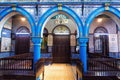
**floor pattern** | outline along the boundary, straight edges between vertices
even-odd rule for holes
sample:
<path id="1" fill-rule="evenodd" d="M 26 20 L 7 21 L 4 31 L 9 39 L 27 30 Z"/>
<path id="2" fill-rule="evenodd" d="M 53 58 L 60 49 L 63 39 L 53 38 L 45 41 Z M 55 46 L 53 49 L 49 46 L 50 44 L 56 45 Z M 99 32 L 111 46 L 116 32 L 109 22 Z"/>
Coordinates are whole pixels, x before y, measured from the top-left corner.
<path id="1" fill-rule="evenodd" d="M 44 80 L 75 80 L 74 77 L 74 76 L 71 65 L 69 64 L 63 64 L 56 63 L 46 66 L 45 67 Z"/>

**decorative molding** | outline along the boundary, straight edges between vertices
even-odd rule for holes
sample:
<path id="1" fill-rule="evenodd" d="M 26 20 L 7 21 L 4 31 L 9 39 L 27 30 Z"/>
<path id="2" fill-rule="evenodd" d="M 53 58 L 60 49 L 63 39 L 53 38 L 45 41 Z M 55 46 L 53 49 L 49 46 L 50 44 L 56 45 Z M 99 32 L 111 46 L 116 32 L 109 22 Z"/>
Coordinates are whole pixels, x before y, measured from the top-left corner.
<path id="1" fill-rule="evenodd" d="M 52 12 L 53 12 L 57 10 L 53 9 Z"/>
<path id="2" fill-rule="evenodd" d="M 5 12 L 9 13 L 11 10 L 9 9 Z"/>
<path id="3" fill-rule="evenodd" d="M 34 26 L 34 23 L 30 24 L 33 26 Z"/>
<path id="4" fill-rule="evenodd" d="M 70 46 L 76 46 L 76 36 L 74 35 L 70 35 Z"/>
<path id="5" fill-rule="evenodd" d="M 62 4 L 58 4 L 58 10 L 62 10 Z"/>
<path id="6" fill-rule="evenodd" d="M 82 24 L 78 23 L 78 26 L 81 27 L 81 25 Z"/>
<path id="7" fill-rule="evenodd" d="M 86 39 L 89 35 L 87 34 L 85 35 Z"/>
<path id="8" fill-rule="evenodd" d="M 48 35 L 48 41 L 47 45 L 49 46 L 53 46 L 53 35 Z"/>
<path id="9" fill-rule="evenodd" d="M 40 28 L 42 25 L 42 23 L 40 23 Z"/>
<path id="10" fill-rule="evenodd" d="M 88 38 L 80 38 L 78 39 L 79 41 L 80 46 L 87 46 Z"/>
<path id="11" fill-rule="evenodd" d="M 18 6 L 16 4 L 12 4 L 12 10 L 16 11 L 14 10 L 16 10 L 16 6 Z"/>
<path id="12" fill-rule="evenodd" d="M 42 38 L 37 36 L 33 36 L 32 39 L 32 43 L 33 41 L 34 45 L 41 45 L 42 39 Z"/>
<path id="13" fill-rule="evenodd" d="M 110 3 L 105 3 L 105 10 L 109 10 Z"/>
<path id="14" fill-rule="evenodd" d="M 44 18 L 47 18 L 47 15 L 45 15 Z"/>

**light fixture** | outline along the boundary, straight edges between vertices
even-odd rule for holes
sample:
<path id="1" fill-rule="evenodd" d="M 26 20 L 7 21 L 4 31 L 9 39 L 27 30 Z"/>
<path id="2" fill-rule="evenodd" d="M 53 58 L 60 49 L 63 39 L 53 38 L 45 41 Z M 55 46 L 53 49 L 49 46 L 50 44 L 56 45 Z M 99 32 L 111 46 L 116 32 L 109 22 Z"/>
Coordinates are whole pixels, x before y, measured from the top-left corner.
<path id="1" fill-rule="evenodd" d="M 97 21 L 97 22 L 101 23 L 99 22 L 102 22 L 103 19 L 102 18 L 98 18 Z"/>
<path id="2" fill-rule="evenodd" d="M 27 19 L 25 17 L 21 17 L 21 21 L 25 21 Z"/>
<path id="3" fill-rule="evenodd" d="M 29 33 L 15 33 L 18 34 L 31 34 Z"/>

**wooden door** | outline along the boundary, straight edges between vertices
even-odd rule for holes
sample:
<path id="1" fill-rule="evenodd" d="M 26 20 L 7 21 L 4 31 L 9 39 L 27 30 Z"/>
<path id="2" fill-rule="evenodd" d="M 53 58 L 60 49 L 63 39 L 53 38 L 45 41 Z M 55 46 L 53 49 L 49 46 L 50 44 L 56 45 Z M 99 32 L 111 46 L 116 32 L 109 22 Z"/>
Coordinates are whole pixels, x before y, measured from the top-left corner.
<path id="1" fill-rule="evenodd" d="M 102 46 L 103 50 L 102 48 L 103 52 L 102 50 L 103 54 L 103 55 L 108 56 L 109 56 L 109 51 L 108 40 L 108 36 L 107 35 L 104 35 L 100 36 L 102 40 Z"/>
<path id="2" fill-rule="evenodd" d="M 30 35 L 28 34 L 17 34 L 16 36 L 15 49 L 15 54 L 18 54 L 29 53 L 30 43 Z"/>
<path id="3" fill-rule="evenodd" d="M 64 63 L 69 62 L 70 62 L 71 53 L 70 52 L 70 36 L 66 35 L 62 36 L 64 35 L 55 35 L 53 39 L 53 62 L 66 62 Z"/>

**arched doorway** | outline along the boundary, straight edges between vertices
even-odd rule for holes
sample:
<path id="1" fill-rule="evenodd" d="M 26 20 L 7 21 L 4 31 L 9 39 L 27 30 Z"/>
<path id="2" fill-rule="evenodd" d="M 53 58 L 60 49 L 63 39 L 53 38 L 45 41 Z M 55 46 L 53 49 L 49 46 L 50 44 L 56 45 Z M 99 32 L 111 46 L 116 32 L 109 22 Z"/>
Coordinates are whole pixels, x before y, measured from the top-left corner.
<path id="1" fill-rule="evenodd" d="M 30 32 L 28 28 L 24 26 L 21 26 L 21 27 L 17 29 L 15 36 L 15 54 L 18 54 L 29 53 L 30 49 Z"/>
<path id="2" fill-rule="evenodd" d="M 108 42 L 109 44 L 108 37 L 108 32 L 105 28 L 101 26 L 102 27 L 97 27 L 94 31 L 94 49 L 95 47 L 94 51 L 95 53 L 99 53 L 106 56 L 110 56 L 108 55 L 109 53 L 109 49 Z"/>
<path id="3" fill-rule="evenodd" d="M 93 21 L 91 24 L 91 26 L 89 32 L 89 53 L 93 53 L 104 56 L 111 57 L 110 55 L 113 53 L 117 54 L 118 52 L 118 40 L 117 42 L 118 38 L 117 36 L 118 34 L 118 28 L 116 23 L 112 18 L 108 16 L 103 12 L 103 14 L 99 14 Z M 110 50 L 113 49 L 115 50 Z M 113 14 L 112 16 L 114 16 Z M 115 40 L 112 40 L 113 39 Z"/>
<path id="4" fill-rule="evenodd" d="M 5 9 L 2 11 L 1 10 L 0 16 L 1 14 L 0 21 L 0 25 L 1 23 L 0 28 L 0 32 L 2 35 L 2 36 L 0 35 L 0 36 L 2 39 L 1 44 L 2 42 L 1 47 L 2 45 L 1 49 L 2 47 L 1 51 L 5 50 L 4 51 L 4 52 L 7 51 L 8 55 L 6 54 L 8 56 L 4 56 L 6 57 L 14 55 L 16 51 L 15 50 L 15 39 L 16 35 L 15 34 L 17 29 L 21 26 L 27 26 L 30 30 L 29 34 L 31 32 L 33 37 L 34 34 L 35 36 L 34 29 L 35 31 L 35 26 L 34 21 L 31 15 L 26 11 L 22 8 L 18 6 L 14 7 L 17 9 L 13 9 L 13 7 L 9 7 Z M 7 42 L 8 47 L 3 47 L 2 43 L 3 44 L 5 43 Z M 19 19 L 18 21 L 17 17 L 19 17 Z M 14 19 L 15 17 L 17 18 L 15 19 Z M 7 35 L 9 36 L 4 36 Z M 13 54 L 10 53 L 12 52 Z M 8 43 L 9 41 L 9 45 Z M 18 44 L 17 46 L 19 46 Z"/>
<path id="5" fill-rule="evenodd" d="M 1 33 L 1 51 L 2 53 L 6 53 L 9 55 L 7 56 L 12 56 L 18 54 L 29 53 L 29 50 L 26 52 L 24 47 L 22 46 L 20 45 L 22 45 L 26 46 L 27 44 L 27 42 L 30 42 L 30 38 L 29 37 L 29 41 L 26 41 L 24 44 L 24 36 L 25 38 L 24 34 L 30 33 L 29 29 L 28 29 L 29 27 L 29 24 L 25 17 L 18 13 L 12 13 L 15 15 L 11 16 L 9 13 L 7 17 L 9 17 L 9 19 L 6 19 L 6 17 L 0 22 L 4 25 L 1 27 L 3 27 L 1 31 L 2 35 Z M 27 25 L 28 27 L 27 29 L 27 27 L 24 26 Z M 29 47 L 25 48 L 28 49 L 29 49 Z M 26 31 L 21 30 L 23 29 Z M 5 23 L 4 21 L 5 19 Z M 28 36 L 30 37 L 30 35 Z M 21 35 L 21 39 L 20 37 Z M 22 42 L 23 40 L 23 44 Z M 23 19 L 25 20 L 22 20 Z M 30 46 L 30 43 L 29 44 Z"/>
<path id="6" fill-rule="evenodd" d="M 119 10 L 116 9 L 116 8 L 109 6 L 109 9 L 108 10 L 104 7 L 99 8 L 94 11 L 94 12 L 90 14 L 89 19 L 86 20 L 86 24 L 89 24 L 87 25 L 86 26 L 85 34 L 88 35 L 87 32 L 88 34 L 88 30 L 89 32 L 89 53 L 93 53 L 97 52 L 95 50 L 95 39 L 92 38 L 94 37 L 93 34 L 94 32 L 96 28 L 100 29 L 99 27 L 101 26 L 105 28 L 103 29 L 102 27 L 101 31 L 102 30 L 101 36 L 98 38 L 103 40 L 101 41 L 103 42 L 101 42 L 103 46 L 102 46 L 101 50 L 102 48 L 101 52 L 98 53 L 103 53 L 102 55 L 110 57 L 114 57 L 115 58 L 119 57 L 119 46 L 120 42 L 118 41 L 119 39 L 118 40 L 119 36 L 119 17 L 120 19 L 119 12 L 120 14 Z M 104 42 L 105 44 L 102 43 Z"/>
<path id="7" fill-rule="evenodd" d="M 70 62 L 71 53 L 70 52 L 70 30 L 64 25 L 59 25 L 56 27 L 55 28 L 53 31 L 53 48 L 52 52 L 53 62 L 57 62 L 61 63 L 62 62 L 67 63 L 65 62 Z"/>
<path id="8" fill-rule="evenodd" d="M 83 24 L 80 18 L 73 10 L 68 7 L 61 5 L 57 5 L 59 6 L 52 7 L 45 12 L 41 17 L 37 25 L 38 27 L 37 32 L 37 36 L 39 36 L 38 40 L 41 41 L 43 40 L 41 39 L 43 36 L 43 32 L 45 25 L 50 18 L 57 13 L 58 14 L 59 13 L 63 13 L 71 18 L 72 21 L 76 23 L 75 24 L 77 27 L 76 31 L 77 29 L 77 38 L 79 38 L 80 42 L 79 40 L 79 45 L 81 43 L 83 39 Z M 88 70 L 87 69 L 87 66 L 86 61 L 87 63 L 86 49 L 85 49 L 81 51 L 83 55 L 81 58 L 81 60 L 84 65 L 84 71 Z M 36 61 L 40 59 L 40 55 L 38 55 L 42 53 L 39 51 L 39 48 L 41 47 L 37 46 L 36 49 L 36 51 L 35 56 L 36 54 L 35 58 L 36 56 Z M 88 39 L 85 39 L 85 45 L 87 40 Z M 74 28 L 74 26 L 71 27 Z M 84 48 L 87 46 L 83 47 Z M 82 39 L 80 39 L 81 37 Z"/>

